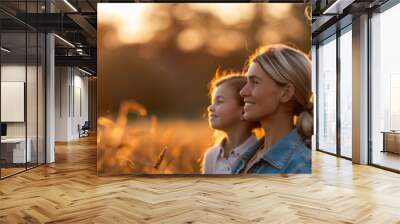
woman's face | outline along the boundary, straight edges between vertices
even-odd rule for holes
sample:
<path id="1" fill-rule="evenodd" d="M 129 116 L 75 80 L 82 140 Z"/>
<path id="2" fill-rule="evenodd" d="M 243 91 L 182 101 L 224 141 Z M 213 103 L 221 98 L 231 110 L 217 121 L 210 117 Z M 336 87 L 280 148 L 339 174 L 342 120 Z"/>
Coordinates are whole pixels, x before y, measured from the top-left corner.
<path id="1" fill-rule="evenodd" d="M 214 91 L 211 104 L 208 108 L 209 125 L 214 129 L 222 130 L 226 130 L 242 121 L 240 120 L 243 109 L 237 101 L 237 94 L 233 88 L 226 83 L 223 83 L 217 87 Z"/>
<path id="2" fill-rule="evenodd" d="M 241 95 L 244 99 L 245 104 L 244 109 L 244 113 L 243 117 L 249 121 L 260 121 L 277 111 L 282 99 L 283 87 L 280 86 L 266 74 L 262 69 L 258 63 L 253 62 L 250 66 L 246 74 L 247 78 L 247 83 L 240 92 Z"/>

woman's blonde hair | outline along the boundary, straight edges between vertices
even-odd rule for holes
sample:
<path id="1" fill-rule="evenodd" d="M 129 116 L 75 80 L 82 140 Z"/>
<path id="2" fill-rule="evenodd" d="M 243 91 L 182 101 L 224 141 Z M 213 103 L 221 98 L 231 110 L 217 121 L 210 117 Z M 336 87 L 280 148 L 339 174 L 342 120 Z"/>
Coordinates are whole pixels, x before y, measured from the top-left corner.
<path id="1" fill-rule="evenodd" d="M 247 67 L 253 62 L 258 63 L 265 73 L 279 85 L 284 86 L 291 82 L 295 89 L 294 99 L 295 97 L 295 102 L 293 110 L 294 116 L 293 120 L 300 134 L 307 145 L 311 145 L 311 137 L 313 133 L 313 107 L 311 85 L 311 62 L 307 55 L 299 50 L 293 48 L 286 45 L 278 45 L 271 45 L 257 49 L 255 53 L 250 57 L 247 63 Z"/>

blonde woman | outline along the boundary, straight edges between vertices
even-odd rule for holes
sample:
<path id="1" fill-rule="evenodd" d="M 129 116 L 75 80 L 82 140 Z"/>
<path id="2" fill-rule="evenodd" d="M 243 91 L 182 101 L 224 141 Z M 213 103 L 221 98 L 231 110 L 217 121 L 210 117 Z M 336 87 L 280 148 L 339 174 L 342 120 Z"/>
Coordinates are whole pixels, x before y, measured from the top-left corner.
<path id="1" fill-rule="evenodd" d="M 249 121 L 259 121 L 266 135 L 250 147 L 247 150 L 238 160 L 233 167 L 232 173 L 311 173 L 311 151 L 309 147 L 311 137 L 313 130 L 312 105 L 311 98 L 311 64 L 306 54 L 285 45 L 273 45 L 257 50 L 255 54 L 249 58 L 246 75 L 247 79 L 247 83 L 242 89 L 240 93 L 244 100 L 244 118 Z"/>

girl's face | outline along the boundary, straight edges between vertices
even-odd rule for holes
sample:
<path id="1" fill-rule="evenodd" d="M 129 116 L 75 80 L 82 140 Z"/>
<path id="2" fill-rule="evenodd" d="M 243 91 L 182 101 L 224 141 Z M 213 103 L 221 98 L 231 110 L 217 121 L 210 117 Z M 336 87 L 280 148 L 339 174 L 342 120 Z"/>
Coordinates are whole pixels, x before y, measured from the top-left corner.
<path id="1" fill-rule="evenodd" d="M 277 111 L 278 107 L 282 101 L 282 96 L 284 87 L 281 87 L 264 72 L 258 63 L 253 62 L 250 66 L 246 74 L 247 78 L 247 83 L 240 92 L 241 95 L 244 99 L 245 104 L 244 109 L 244 113 L 243 118 L 249 121 L 260 121 Z"/>
<path id="2" fill-rule="evenodd" d="M 235 125 L 239 123 L 242 115 L 243 109 L 237 101 L 237 94 L 233 88 L 227 83 L 223 83 L 217 87 L 214 91 L 211 104 L 208 108 L 209 125 L 214 129 L 222 130 L 222 131 L 226 130 Z"/>

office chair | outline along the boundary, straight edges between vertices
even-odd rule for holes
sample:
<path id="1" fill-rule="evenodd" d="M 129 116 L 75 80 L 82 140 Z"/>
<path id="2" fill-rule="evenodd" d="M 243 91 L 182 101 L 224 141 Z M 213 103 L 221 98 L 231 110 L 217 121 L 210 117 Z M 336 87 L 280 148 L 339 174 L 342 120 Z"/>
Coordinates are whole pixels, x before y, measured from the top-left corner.
<path id="1" fill-rule="evenodd" d="M 85 121 L 84 125 L 81 127 L 79 127 L 81 125 L 78 125 L 79 132 L 79 138 L 81 137 L 85 137 L 89 136 L 89 132 L 90 128 L 89 121 Z"/>

